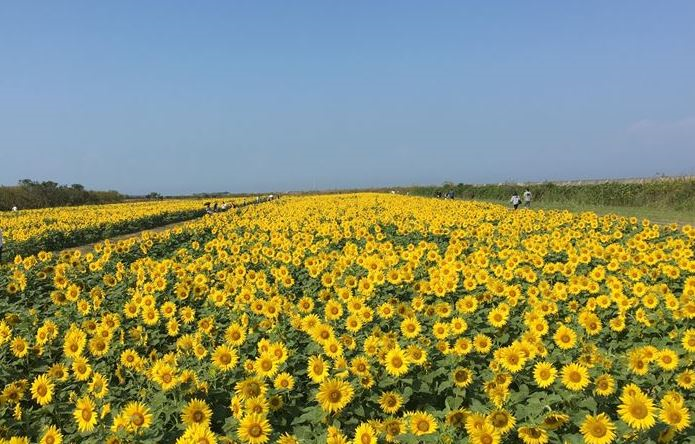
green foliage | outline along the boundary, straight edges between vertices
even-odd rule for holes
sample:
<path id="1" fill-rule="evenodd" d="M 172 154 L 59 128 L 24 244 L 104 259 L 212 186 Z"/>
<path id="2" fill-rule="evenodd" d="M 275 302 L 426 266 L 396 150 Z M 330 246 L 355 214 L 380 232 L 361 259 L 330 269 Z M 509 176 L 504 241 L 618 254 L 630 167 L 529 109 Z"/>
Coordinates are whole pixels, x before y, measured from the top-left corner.
<path id="1" fill-rule="evenodd" d="M 14 205 L 21 209 L 30 209 L 50 207 L 111 203 L 123 201 L 125 197 L 116 191 L 94 191 L 86 190 L 81 184 L 63 185 L 50 181 L 38 182 L 27 179 L 22 179 L 17 186 L 0 186 L 0 210 L 10 210 Z"/>
<path id="2" fill-rule="evenodd" d="M 641 183 L 630 183 L 610 182 L 598 184 L 574 185 L 558 185 L 551 182 L 528 186 L 533 196 L 533 201 L 552 202 L 573 202 L 587 204 L 613 206 L 669 208 L 683 210 L 695 210 L 695 180 L 689 179 L 681 180 L 666 180 Z M 413 187 L 404 189 L 412 194 L 424 196 L 432 196 L 437 192 L 455 191 L 455 198 L 491 200 L 508 200 L 514 192 L 521 194 L 527 187 L 522 185 L 509 184 L 491 185 L 473 185 L 460 183 L 456 185 L 450 184 L 437 187 Z"/>

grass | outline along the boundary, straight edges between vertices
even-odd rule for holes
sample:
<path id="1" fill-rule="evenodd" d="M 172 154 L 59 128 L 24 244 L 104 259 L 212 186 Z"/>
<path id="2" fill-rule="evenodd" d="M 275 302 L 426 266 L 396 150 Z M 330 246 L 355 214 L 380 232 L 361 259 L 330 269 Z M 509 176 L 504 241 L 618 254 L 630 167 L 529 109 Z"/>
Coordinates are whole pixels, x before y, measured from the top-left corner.
<path id="1" fill-rule="evenodd" d="M 663 224 L 677 223 L 681 225 L 695 225 L 695 211 L 691 210 L 681 210 L 657 208 L 644 206 L 637 207 L 610 206 L 586 204 L 569 201 L 565 202 L 554 202 L 536 201 L 532 203 L 532 209 L 555 210 L 567 210 L 573 212 L 582 212 L 589 211 L 594 212 L 600 215 L 615 214 L 622 216 L 629 217 L 635 216 L 639 219 L 648 219 L 654 223 Z M 509 207 L 509 201 L 491 200 L 484 200 Z"/>

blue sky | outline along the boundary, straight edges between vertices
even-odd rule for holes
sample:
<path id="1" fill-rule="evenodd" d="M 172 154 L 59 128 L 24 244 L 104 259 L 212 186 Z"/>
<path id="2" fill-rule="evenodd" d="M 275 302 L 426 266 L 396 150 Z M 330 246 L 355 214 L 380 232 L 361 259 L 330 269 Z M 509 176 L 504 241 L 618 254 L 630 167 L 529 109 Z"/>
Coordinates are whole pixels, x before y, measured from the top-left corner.
<path id="1" fill-rule="evenodd" d="M 130 193 L 160 192 L 168 194 L 224 190 L 242 192 L 441 183 L 447 181 L 471 183 L 532 180 L 695 174 L 695 1 L 623 1 L 510 1 L 506 2 L 334 1 L 160 1 L 6 1 L 0 3 L 0 184 L 12 184 L 21 178 L 83 184 L 93 189 L 115 189 Z"/>

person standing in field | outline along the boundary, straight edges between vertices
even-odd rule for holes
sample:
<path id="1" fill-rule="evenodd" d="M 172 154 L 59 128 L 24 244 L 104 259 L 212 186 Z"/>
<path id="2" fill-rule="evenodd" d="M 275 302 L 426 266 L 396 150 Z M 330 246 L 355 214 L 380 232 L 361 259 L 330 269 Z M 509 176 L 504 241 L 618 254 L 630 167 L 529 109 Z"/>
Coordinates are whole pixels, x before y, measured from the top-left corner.
<path id="1" fill-rule="evenodd" d="M 4 243 L 3 234 L 2 228 L 0 228 L 0 264 L 2 261 L 2 256 Z"/>
<path id="2" fill-rule="evenodd" d="M 515 192 L 512 196 L 510 200 L 511 203 L 515 211 L 517 209 L 521 201 L 521 199 L 518 194 L 518 193 Z"/>
<path id="3" fill-rule="evenodd" d="M 530 208 L 531 204 L 532 195 L 529 189 L 527 188 L 524 192 L 523 194 L 524 204 L 526 208 Z"/>

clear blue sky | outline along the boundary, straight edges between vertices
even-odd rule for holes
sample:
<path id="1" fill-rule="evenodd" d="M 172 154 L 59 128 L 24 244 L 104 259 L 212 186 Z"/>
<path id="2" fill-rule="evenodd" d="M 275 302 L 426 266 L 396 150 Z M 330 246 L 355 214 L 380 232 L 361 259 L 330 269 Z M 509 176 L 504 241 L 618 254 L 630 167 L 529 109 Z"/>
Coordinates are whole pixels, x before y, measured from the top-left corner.
<path id="1" fill-rule="evenodd" d="M 225 190 L 239 192 L 420 184 L 618 177 L 695 173 L 695 1 L 680 1 L 380 1 L 7 1 L 0 2 L 0 184 L 12 184 L 21 178 L 83 184 L 93 189 L 115 189 L 130 193 L 157 191 L 167 194 Z"/>

